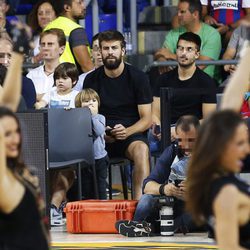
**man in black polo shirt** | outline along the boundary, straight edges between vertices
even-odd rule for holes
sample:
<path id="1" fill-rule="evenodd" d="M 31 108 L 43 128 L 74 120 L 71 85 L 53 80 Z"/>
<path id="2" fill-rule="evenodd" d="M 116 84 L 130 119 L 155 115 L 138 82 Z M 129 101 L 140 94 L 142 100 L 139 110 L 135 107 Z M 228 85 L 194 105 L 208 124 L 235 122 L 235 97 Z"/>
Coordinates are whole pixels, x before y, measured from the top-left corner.
<path id="1" fill-rule="evenodd" d="M 112 157 L 125 156 L 134 162 L 133 179 L 134 199 L 139 199 L 142 193 L 142 187 L 143 179 L 147 177 L 149 173 L 149 151 L 147 143 L 147 138 L 145 133 L 151 124 L 151 110 L 152 96 L 148 78 L 144 73 L 130 65 L 124 63 L 123 58 L 125 54 L 125 43 L 123 35 L 117 31 L 106 31 L 99 34 L 99 38 L 100 49 L 104 65 L 95 70 L 87 75 L 83 84 L 84 88 L 91 88 L 97 91 L 100 97 L 100 113 L 106 117 L 106 123 L 109 129 L 109 133 L 106 137 L 106 145 L 109 156 Z"/>
<path id="2" fill-rule="evenodd" d="M 152 108 L 153 118 L 153 123 L 160 125 L 160 88 L 165 87 L 172 88 L 176 95 L 170 100 L 171 108 L 171 123 L 175 124 L 179 117 L 183 115 L 193 115 L 200 119 L 202 119 L 216 109 L 216 84 L 214 80 L 195 65 L 195 60 L 199 59 L 200 52 L 201 40 L 199 36 L 191 32 L 186 32 L 179 36 L 176 53 L 178 63 L 178 67 L 170 71 L 159 76 L 158 81 L 153 93 L 154 99 Z M 172 139 L 174 136 L 174 126 L 171 132 Z"/>

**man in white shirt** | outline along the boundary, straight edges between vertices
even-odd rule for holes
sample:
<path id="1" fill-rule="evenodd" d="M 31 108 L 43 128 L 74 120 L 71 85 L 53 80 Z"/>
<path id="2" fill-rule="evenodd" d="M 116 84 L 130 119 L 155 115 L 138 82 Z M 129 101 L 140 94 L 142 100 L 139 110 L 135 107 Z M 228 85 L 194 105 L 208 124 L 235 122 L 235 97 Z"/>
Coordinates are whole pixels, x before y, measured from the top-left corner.
<path id="1" fill-rule="evenodd" d="M 65 48 L 66 40 L 64 33 L 61 29 L 53 28 L 54 29 L 47 30 L 41 33 L 40 38 L 40 50 L 43 55 L 44 64 L 38 67 L 31 70 L 26 76 L 31 79 L 34 83 L 35 88 L 36 92 L 37 101 L 40 101 L 44 94 L 50 91 L 54 84 L 53 74 L 56 67 L 60 64 L 59 59 Z"/>

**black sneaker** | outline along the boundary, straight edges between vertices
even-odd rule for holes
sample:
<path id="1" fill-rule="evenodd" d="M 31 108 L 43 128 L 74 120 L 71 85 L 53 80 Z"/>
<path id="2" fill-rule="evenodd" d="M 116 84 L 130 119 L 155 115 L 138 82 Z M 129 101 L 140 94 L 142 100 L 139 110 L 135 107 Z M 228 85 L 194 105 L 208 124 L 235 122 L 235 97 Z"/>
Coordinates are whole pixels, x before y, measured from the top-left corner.
<path id="1" fill-rule="evenodd" d="M 143 222 L 124 220 L 119 220 L 121 221 L 117 221 L 115 225 L 116 229 L 117 230 L 119 234 L 129 237 L 146 237 L 151 236 L 151 224 L 146 222 L 147 221 L 141 221 Z"/>

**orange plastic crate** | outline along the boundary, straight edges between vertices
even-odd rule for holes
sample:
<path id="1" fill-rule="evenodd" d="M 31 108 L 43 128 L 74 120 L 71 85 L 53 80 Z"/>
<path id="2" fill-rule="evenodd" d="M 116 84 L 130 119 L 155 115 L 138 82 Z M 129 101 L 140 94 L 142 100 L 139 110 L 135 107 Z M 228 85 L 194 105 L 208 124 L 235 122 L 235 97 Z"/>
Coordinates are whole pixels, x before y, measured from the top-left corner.
<path id="1" fill-rule="evenodd" d="M 65 214 L 66 212 L 67 230 L 70 233 L 117 233 L 115 226 L 115 222 L 119 220 L 132 220 L 137 205 L 137 201 L 131 200 L 82 200 L 84 201 L 69 202 L 64 209 Z"/>

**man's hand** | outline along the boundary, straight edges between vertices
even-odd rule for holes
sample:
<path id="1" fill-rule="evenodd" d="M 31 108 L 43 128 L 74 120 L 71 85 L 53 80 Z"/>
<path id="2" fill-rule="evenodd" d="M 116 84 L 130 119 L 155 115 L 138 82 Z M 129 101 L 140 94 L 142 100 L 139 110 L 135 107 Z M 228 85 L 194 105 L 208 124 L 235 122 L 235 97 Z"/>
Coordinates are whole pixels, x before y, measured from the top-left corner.
<path id="1" fill-rule="evenodd" d="M 210 25 L 217 26 L 219 26 L 218 22 L 211 16 L 205 16 L 204 21 L 206 23 Z"/>
<path id="2" fill-rule="evenodd" d="M 108 132 L 110 133 L 106 132 L 106 133 L 104 137 L 105 138 L 105 142 L 108 143 L 112 143 L 116 141 L 117 140 L 113 137 L 115 136 L 112 136 L 112 130 L 113 130 L 110 126 L 106 126 L 105 131 L 110 131 Z"/>
<path id="3" fill-rule="evenodd" d="M 235 66 L 237 65 L 224 65 L 224 69 L 225 71 L 231 73 L 229 74 L 233 74 L 235 71 L 237 67 Z"/>
<path id="4" fill-rule="evenodd" d="M 171 183 L 167 183 L 169 184 L 165 185 L 164 190 L 165 195 L 169 196 L 173 196 L 177 198 L 182 200 L 184 199 L 185 189 L 184 184 L 182 185 L 183 182 L 179 184 L 179 187 L 177 187 L 173 184 Z"/>
<path id="5" fill-rule="evenodd" d="M 116 124 L 113 129 L 112 128 L 111 134 L 115 139 L 120 140 L 124 140 L 128 137 L 127 130 L 122 124 Z"/>

